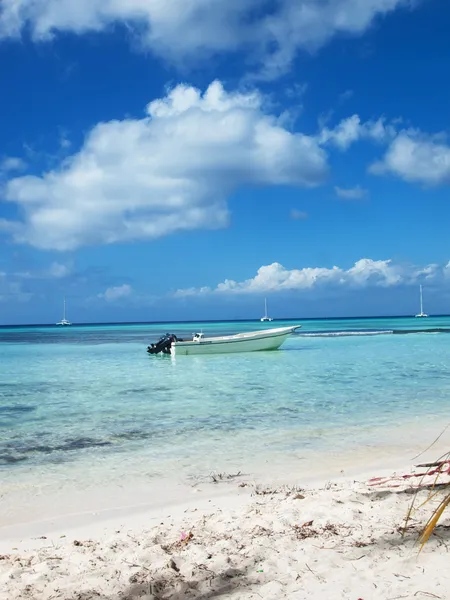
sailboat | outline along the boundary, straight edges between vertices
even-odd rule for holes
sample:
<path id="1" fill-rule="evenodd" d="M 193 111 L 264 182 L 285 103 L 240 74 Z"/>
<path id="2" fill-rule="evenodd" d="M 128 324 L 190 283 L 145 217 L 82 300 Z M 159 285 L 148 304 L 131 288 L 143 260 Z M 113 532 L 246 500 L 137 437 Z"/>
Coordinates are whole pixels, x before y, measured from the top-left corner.
<path id="1" fill-rule="evenodd" d="M 66 319 L 66 300 L 64 296 L 63 309 L 63 318 L 55 325 L 64 326 L 68 326 L 72 324 Z"/>
<path id="2" fill-rule="evenodd" d="M 274 320 L 272 318 L 268 316 L 267 309 L 267 300 L 265 297 L 265 312 L 264 316 L 259 320 L 262 322 L 270 322 Z"/>
<path id="3" fill-rule="evenodd" d="M 423 318 L 428 317 L 428 314 L 424 313 L 423 310 L 423 302 L 422 285 L 420 285 L 420 313 L 415 315 L 416 318 Z"/>

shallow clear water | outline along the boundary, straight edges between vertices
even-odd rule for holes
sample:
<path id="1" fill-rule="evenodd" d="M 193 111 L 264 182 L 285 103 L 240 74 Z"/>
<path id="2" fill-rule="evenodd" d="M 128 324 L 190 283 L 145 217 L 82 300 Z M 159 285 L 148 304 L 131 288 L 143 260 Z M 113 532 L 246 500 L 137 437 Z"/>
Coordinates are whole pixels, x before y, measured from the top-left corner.
<path id="1" fill-rule="evenodd" d="M 260 461 L 282 461 L 287 457 L 304 458 L 318 451 L 342 452 L 382 441 L 384 430 L 392 432 L 405 421 L 425 422 L 430 416 L 447 418 L 450 395 L 450 337 L 443 333 L 391 334 L 395 330 L 450 328 L 450 318 L 395 319 L 303 321 L 301 335 L 292 336 L 278 352 L 193 357 L 147 356 L 146 345 L 168 331 L 184 336 L 200 329 L 211 335 L 267 328 L 267 324 L 240 323 L 92 326 L 61 328 L 0 328 L 0 476 L 11 483 L 32 474 L 34 478 L 65 476 L 89 469 L 98 478 L 120 478 L 131 473 L 153 477 L 175 473 L 187 476 L 234 467 L 246 469 Z M 270 326 L 283 325 L 279 320 Z"/>

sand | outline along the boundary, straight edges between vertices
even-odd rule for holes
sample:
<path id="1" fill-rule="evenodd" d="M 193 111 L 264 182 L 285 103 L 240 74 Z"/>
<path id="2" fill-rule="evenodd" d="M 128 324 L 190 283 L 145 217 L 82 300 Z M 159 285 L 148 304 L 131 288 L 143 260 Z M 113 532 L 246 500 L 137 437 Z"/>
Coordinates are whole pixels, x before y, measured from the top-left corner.
<path id="1" fill-rule="evenodd" d="M 417 537 L 428 513 L 425 508 L 416 513 L 404 537 L 401 530 L 417 479 L 390 480 L 372 485 L 367 478 L 338 478 L 334 481 L 304 486 L 297 482 L 289 485 L 255 484 L 245 477 L 213 479 L 196 487 L 184 503 L 150 510 L 124 511 L 85 520 L 84 524 L 69 515 L 57 522 L 47 521 L 28 523 L 0 529 L 0 599 L 50 600 L 213 599 L 312 599 L 379 600 L 450 598 L 450 575 L 449 562 L 450 526 L 444 518 L 422 553 L 418 554 Z M 423 500 L 428 492 L 424 489 L 418 495 Z"/>

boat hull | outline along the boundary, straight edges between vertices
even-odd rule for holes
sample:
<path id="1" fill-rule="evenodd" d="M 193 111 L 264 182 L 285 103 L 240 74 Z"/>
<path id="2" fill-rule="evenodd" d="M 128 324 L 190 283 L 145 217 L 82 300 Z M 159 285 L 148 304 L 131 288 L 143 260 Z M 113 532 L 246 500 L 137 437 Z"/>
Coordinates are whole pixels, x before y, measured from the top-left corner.
<path id="1" fill-rule="evenodd" d="M 230 336 L 222 338 L 212 338 L 199 341 L 185 342 L 174 342 L 171 347 L 171 352 L 173 356 L 188 355 L 199 355 L 248 352 L 277 350 L 298 327 L 285 328 L 271 332 L 261 332 L 245 337 L 244 335 Z"/>

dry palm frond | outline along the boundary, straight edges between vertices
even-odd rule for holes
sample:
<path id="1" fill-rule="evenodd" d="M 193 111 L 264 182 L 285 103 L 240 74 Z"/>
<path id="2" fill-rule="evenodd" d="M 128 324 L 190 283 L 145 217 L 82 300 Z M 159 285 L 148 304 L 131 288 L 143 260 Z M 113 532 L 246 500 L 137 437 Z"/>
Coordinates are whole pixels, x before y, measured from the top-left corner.
<path id="1" fill-rule="evenodd" d="M 420 536 L 419 540 L 421 544 L 421 550 L 429 539 L 435 528 L 444 511 L 450 503 L 450 491 L 441 502 L 437 508 L 433 511 L 431 516 L 426 525 Z"/>
<path id="2" fill-rule="evenodd" d="M 425 506 L 439 494 L 444 493 L 445 495 L 437 507 L 432 510 L 430 517 L 421 533 L 419 538 L 420 550 L 422 550 L 435 529 L 445 510 L 450 504 L 450 482 L 440 482 L 440 478 L 444 475 L 450 475 L 450 452 L 440 457 L 436 462 L 417 465 L 418 468 L 424 468 L 427 470 L 417 475 L 421 476 L 421 480 L 416 489 L 406 517 L 403 533 L 405 532 L 412 515 L 417 510 Z M 420 490 L 424 488 L 424 478 L 434 476 L 434 480 L 427 484 L 428 493 L 426 499 L 417 506 L 417 496 Z"/>
<path id="3" fill-rule="evenodd" d="M 413 492 L 413 497 L 406 516 L 402 534 L 405 534 L 413 514 L 418 510 L 426 505 L 440 494 L 444 494 L 443 498 L 437 506 L 432 511 L 430 517 L 421 533 L 419 537 L 420 551 L 422 550 L 434 531 L 446 508 L 450 507 L 450 482 L 447 477 L 450 476 L 450 451 L 435 461 L 428 463 L 416 465 L 416 468 L 426 470 L 420 472 L 400 475 L 384 478 L 373 478 L 367 483 L 371 486 L 403 487 L 406 481 L 412 479 L 420 478 L 416 485 L 410 486 L 409 490 Z M 418 493 L 425 490 L 428 492 L 426 498 L 422 502 L 418 503 Z M 436 439 L 424 452 L 430 449 L 441 437 L 450 426 L 449 423 L 442 432 Z M 442 480 L 443 476 L 447 476 L 446 480 Z"/>

